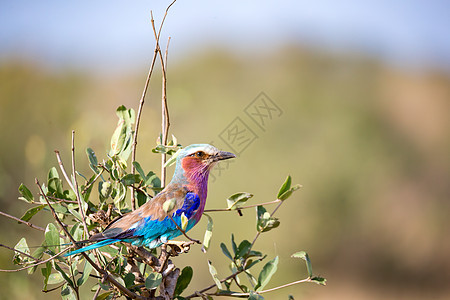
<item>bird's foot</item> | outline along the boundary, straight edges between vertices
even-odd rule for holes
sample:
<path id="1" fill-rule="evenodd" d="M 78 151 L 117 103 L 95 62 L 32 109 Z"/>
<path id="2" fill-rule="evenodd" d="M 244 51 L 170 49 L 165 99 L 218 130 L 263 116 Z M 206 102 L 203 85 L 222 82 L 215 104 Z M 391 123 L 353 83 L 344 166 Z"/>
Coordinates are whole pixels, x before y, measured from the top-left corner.
<path id="1" fill-rule="evenodd" d="M 176 256 L 183 253 L 187 253 L 190 249 L 190 246 L 195 243 L 197 243 L 197 241 L 169 241 L 165 244 L 168 245 L 171 247 L 171 253 L 169 253 L 173 256 Z"/>

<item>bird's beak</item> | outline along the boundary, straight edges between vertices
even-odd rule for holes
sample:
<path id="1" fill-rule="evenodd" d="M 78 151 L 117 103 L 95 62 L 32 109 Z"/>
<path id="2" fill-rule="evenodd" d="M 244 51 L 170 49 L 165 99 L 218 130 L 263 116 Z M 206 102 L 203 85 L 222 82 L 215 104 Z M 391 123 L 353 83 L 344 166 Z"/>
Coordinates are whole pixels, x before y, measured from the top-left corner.
<path id="1" fill-rule="evenodd" d="M 218 153 L 213 156 L 213 160 L 216 161 L 224 160 L 226 159 L 235 158 L 236 156 L 236 155 L 230 152 L 223 151 L 219 151 Z"/>

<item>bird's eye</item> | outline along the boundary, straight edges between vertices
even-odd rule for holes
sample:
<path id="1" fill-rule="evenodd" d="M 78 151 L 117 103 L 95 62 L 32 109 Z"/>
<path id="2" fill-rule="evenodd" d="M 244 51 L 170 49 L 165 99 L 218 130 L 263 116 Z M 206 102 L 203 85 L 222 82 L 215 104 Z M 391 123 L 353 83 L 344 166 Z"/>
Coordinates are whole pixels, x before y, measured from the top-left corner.
<path id="1" fill-rule="evenodd" d="M 195 156 L 200 158 L 204 156 L 204 152 L 200 151 L 197 151 L 195 154 Z"/>

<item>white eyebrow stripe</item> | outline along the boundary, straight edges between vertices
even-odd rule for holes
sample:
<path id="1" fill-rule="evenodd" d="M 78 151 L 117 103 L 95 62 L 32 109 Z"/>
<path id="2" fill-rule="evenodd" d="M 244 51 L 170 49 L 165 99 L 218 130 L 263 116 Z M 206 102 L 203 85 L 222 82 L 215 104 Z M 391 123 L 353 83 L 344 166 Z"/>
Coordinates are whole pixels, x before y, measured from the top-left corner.
<path id="1" fill-rule="evenodd" d="M 200 147 L 196 147 L 189 150 L 188 155 L 192 154 L 198 151 L 202 151 L 209 155 L 214 155 L 212 154 L 216 153 L 216 149 L 215 148 L 211 146 L 207 147 L 199 146 Z"/>

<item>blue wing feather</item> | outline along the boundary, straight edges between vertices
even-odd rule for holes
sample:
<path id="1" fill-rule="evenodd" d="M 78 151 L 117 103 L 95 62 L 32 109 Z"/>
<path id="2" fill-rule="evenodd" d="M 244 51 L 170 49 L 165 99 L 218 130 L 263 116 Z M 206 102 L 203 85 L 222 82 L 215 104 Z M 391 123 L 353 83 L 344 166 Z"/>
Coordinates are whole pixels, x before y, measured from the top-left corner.
<path id="1" fill-rule="evenodd" d="M 120 230 L 120 227 L 112 227 L 106 230 L 100 239 L 105 237 L 106 239 L 100 240 L 96 243 L 68 253 L 64 256 L 68 256 L 112 244 L 119 241 L 127 242 L 137 246 L 141 246 L 144 245 L 150 248 L 155 248 L 182 234 L 177 228 L 173 221 L 167 216 L 162 220 L 152 219 L 153 216 L 148 216 L 128 226 L 126 230 Z M 172 215 L 173 220 L 181 227 L 181 217 L 183 213 L 189 219 L 186 232 L 190 230 L 197 222 L 193 217 L 200 205 L 200 199 L 198 194 L 191 192 L 187 192 L 184 198 L 182 207 L 176 210 Z"/>

